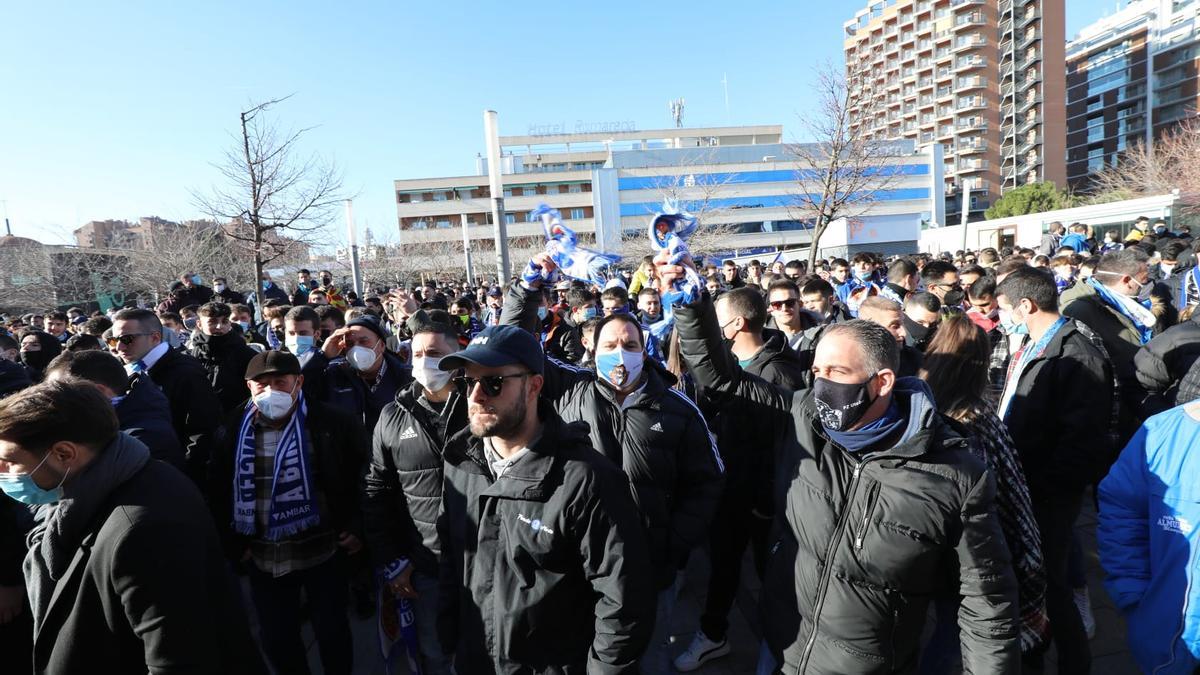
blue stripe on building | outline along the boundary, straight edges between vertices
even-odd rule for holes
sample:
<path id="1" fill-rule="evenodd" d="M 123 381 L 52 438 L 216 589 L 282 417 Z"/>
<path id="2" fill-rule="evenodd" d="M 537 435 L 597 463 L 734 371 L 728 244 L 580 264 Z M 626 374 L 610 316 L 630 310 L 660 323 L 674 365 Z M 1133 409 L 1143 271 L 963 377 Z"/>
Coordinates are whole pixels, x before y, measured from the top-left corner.
<path id="1" fill-rule="evenodd" d="M 739 209 L 787 207 L 797 206 L 798 195 L 770 195 L 766 196 L 720 198 L 710 199 L 705 203 L 682 201 L 680 206 L 686 210 L 699 211 L 702 207 L 710 210 L 725 208 Z M 930 198 L 930 188 L 905 188 L 874 192 L 873 199 L 880 202 L 926 199 Z M 660 202 L 621 203 L 620 216 L 626 217 L 651 215 L 660 211 L 663 206 Z M 818 199 L 819 195 L 813 194 L 812 199 Z"/>
<path id="2" fill-rule="evenodd" d="M 793 182 L 800 180 L 814 180 L 820 175 L 817 170 L 765 170 L 757 171 L 703 173 L 691 174 L 697 185 L 718 185 L 764 183 Z M 669 184 L 673 187 L 679 187 L 679 176 L 664 176 L 626 177 L 618 179 L 618 190 L 657 189 Z M 928 164 L 908 164 L 867 170 L 867 175 L 898 176 L 916 176 L 927 175 L 931 172 Z"/>

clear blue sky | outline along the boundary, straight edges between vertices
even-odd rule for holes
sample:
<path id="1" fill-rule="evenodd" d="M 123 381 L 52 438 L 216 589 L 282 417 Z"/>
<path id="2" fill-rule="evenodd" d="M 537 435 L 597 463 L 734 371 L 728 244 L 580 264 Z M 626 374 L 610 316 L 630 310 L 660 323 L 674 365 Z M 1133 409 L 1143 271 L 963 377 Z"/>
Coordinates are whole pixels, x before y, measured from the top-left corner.
<path id="1" fill-rule="evenodd" d="M 64 243 L 71 229 L 89 220 L 154 215 L 176 220 L 200 217 L 189 190 L 204 190 L 218 178 L 211 166 L 231 141 L 239 112 L 253 102 L 295 93 L 276 113 L 284 128 L 314 127 L 304 147 L 333 158 L 344 168 L 347 190 L 357 193 L 355 216 L 381 239 L 395 228 L 393 179 L 472 173 L 475 153 L 483 150 L 481 112 L 487 107 L 500 111 L 501 134 L 523 133 L 531 123 L 634 120 L 640 128 L 669 127 L 668 99 L 686 97 L 685 125 L 782 123 L 790 137 L 808 100 L 806 92 L 815 65 L 827 60 L 841 64 L 841 25 L 861 3 L 806 0 L 755 2 L 492 2 L 138 1 L 103 3 L 71 1 L 7 3 L 0 38 L 0 190 L 15 234 Z M 1068 34 L 1116 8 L 1116 0 L 1068 0 Z M 731 115 L 726 116 L 721 79 L 728 74 Z"/>

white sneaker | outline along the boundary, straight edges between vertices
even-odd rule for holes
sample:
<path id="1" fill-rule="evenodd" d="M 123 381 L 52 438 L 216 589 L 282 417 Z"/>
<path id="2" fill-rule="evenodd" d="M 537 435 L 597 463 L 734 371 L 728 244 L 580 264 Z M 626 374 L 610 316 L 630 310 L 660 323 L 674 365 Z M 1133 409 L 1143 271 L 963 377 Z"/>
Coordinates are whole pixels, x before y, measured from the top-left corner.
<path id="1" fill-rule="evenodd" d="M 1094 638 L 1096 633 L 1096 625 L 1094 616 L 1091 607 L 1089 589 L 1085 587 L 1083 588 L 1074 590 L 1074 602 L 1080 615 L 1087 638 L 1090 640 Z"/>
<path id="2" fill-rule="evenodd" d="M 727 639 L 719 642 L 712 641 L 701 631 L 697 631 L 687 649 L 676 658 L 673 663 L 675 669 L 681 672 L 689 672 L 697 669 L 707 662 L 729 654 L 730 648 Z"/>

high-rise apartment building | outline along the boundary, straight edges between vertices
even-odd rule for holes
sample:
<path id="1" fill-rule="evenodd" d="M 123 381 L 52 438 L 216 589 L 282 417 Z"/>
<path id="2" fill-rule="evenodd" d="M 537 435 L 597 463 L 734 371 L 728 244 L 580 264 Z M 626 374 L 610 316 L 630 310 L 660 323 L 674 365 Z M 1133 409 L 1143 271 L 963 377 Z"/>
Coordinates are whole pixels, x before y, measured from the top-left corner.
<path id="1" fill-rule="evenodd" d="M 1200 106 L 1200 0 L 1142 0 L 1083 29 L 1067 47 L 1067 178 L 1072 189 L 1087 191 L 1095 174 L 1118 161 L 1122 152 L 1136 143 L 1147 143 L 1185 119 L 1196 115 Z"/>
<path id="2" fill-rule="evenodd" d="M 960 213 L 965 196 L 970 193 L 969 212 L 979 216 L 1004 190 L 1041 179 L 1065 183 L 1064 159 L 1065 111 L 1063 70 L 1064 52 L 1064 0 L 899 0 L 876 0 L 845 24 L 844 46 L 848 82 L 862 96 L 852 115 L 853 126 L 881 139 L 914 139 L 919 145 L 943 144 L 947 214 Z"/>

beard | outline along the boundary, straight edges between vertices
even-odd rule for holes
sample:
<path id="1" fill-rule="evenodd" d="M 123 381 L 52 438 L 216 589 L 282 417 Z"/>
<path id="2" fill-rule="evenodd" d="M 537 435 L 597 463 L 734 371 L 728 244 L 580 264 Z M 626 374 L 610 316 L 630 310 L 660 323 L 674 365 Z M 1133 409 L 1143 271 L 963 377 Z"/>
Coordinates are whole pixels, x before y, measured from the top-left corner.
<path id="1" fill-rule="evenodd" d="M 470 432 L 478 438 L 491 437 L 507 438 L 520 428 L 526 419 L 527 408 L 523 388 L 521 395 L 516 403 L 507 409 L 503 409 L 493 405 L 480 405 L 472 404 L 469 408 L 469 424 Z M 493 415 L 494 419 L 485 421 L 476 417 L 481 413 Z"/>

